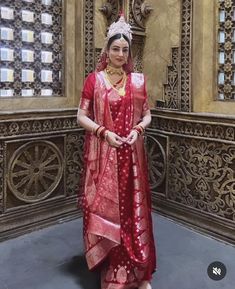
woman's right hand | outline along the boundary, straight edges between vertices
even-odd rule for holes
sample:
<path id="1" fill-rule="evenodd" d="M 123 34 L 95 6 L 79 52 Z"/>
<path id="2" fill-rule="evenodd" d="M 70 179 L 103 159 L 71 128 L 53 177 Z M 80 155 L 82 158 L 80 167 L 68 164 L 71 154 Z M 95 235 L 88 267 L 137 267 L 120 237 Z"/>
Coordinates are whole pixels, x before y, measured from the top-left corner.
<path id="1" fill-rule="evenodd" d="M 116 133 L 109 131 L 107 133 L 106 140 L 111 147 L 115 147 L 118 148 L 126 141 L 121 137 L 116 134 Z"/>

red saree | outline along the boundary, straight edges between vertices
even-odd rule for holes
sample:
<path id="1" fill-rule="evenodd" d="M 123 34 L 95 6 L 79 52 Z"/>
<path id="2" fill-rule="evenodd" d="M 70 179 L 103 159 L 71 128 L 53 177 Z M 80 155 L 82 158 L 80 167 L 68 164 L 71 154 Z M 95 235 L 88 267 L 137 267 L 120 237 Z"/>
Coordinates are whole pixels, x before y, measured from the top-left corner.
<path id="1" fill-rule="evenodd" d="M 101 140 L 87 132 L 85 144 L 85 173 L 83 189 L 84 237 L 87 263 L 90 269 L 99 268 L 101 272 L 101 289 L 121 289 L 136 288 L 143 280 L 150 280 L 156 266 L 155 249 L 152 228 L 150 191 L 148 183 L 147 168 L 142 135 L 133 146 L 126 144 L 117 149 L 109 146 L 107 142 Z M 87 98 L 84 94 L 80 104 L 81 109 L 90 109 L 90 116 L 95 122 L 120 135 L 126 137 L 134 125 L 140 122 L 143 110 L 148 109 L 145 88 L 144 74 L 134 73 L 129 74 L 126 86 L 126 95 L 122 97 L 118 95 L 117 91 L 111 88 L 104 78 L 104 71 L 93 73 L 86 81 L 86 87 L 92 87 L 92 80 L 94 83 L 92 97 Z"/>

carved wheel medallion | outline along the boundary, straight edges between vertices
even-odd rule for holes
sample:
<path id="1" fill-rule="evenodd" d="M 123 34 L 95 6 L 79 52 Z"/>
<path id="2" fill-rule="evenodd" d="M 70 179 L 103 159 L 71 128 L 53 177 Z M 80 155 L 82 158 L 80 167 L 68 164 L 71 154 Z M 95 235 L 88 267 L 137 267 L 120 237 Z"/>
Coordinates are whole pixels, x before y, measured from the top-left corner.
<path id="1" fill-rule="evenodd" d="M 148 134 L 145 138 L 145 143 L 148 159 L 149 174 L 150 184 L 150 189 L 154 189 L 160 185 L 164 181 L 166 172 L 166 157 L 164 149 L 160 143 L 153 137 L 149 135 Z"/>
<path id="2" fill-rule="evenodd" d="M 144 20 L 143 13 L 142 15 L 142 10 L 143 0 L 134 0 L 132 3 L 132 9 L 134 18 L 136 22 L 140 27 L 144 28 L 144 23 L 143 25 Z"/>
<path id="3" fill-rule="evenodd" d="M 8 172 L 9 172 L 8 179 L 8 183 L 9 187 L 16 198 L 22 201 L 30 203 L 41 201 L 46 198 L 52 193 L 59 183 L 63 174 L 63 165 L 61 152 L 59 150 L 52 142 L 46 141 L 33 141 L 19 147 L 12 156 L 9 163 Z"/>
<path id="4" fill-rule="evenodd" d="M 104 14 L 107 18 L 108 22 L 108 26 L 109 25 L 113 22 L 117 20 L 120 10 L 121 10 L 119 1 L 115 0 L 108 0 L 99 10 L 104 13 Z"/>
<path id="5" fill-rule="evenodd" d="M 133 0 L 132 5 L 132 10 L 134 18 L 136 22 L 141 28 L 145 28 L 145 24 L 144 23 L 146 19 L 149 14 L 153 9 L 152 7 L 144 2 L 144 0 Z"/>

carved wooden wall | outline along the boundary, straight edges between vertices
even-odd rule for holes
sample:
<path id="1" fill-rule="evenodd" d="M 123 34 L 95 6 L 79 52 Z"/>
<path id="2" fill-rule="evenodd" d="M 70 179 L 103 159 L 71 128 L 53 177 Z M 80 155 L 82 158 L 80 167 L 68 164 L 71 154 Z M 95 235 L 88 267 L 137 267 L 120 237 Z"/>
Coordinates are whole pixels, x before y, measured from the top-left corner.
<path id="1" fill-rule="evenodd" d="M 78 215 L 76 204 L 79 181 L 82 169 L 83 155 L 83 131 L 77 126 L 76 119 L 73 112 L 63 116 L 54 114 L 39 115 L 33 114 L 29 117 L 15 119 L 1 120 L 0 123 L 0 234 L 0 240 L 14 236 L 26 231 L 37 228 L 46 224 L 50 224 L 59 219 L 71 218 Z"/>
<path id="2" fill-rule="evenodd" d="M 201 230 L 235 244 L 234 229 L 235 231 L 235 187 L 235 121 L 217 117 L 210 117 L 198 114 L 193 116 L 189 114 L 183 114 L 175 112 L 169 113 L 158 111 L 153 111 L 153 119 L 151 127 L 148 131 L 149 146 L 148 150 L 149 154 L 150 174 L 152 186 L 154 209 L 166 215 L 180 220 Z M 161 183 L 157 186 L 157 180 Z"/>

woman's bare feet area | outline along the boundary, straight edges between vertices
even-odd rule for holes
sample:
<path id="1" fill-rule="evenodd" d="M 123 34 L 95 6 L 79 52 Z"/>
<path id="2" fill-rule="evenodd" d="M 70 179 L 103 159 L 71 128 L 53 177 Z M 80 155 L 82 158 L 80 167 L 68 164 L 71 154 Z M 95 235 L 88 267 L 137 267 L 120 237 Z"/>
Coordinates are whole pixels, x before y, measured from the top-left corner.
<path id="1" fill-rule="evenodd" d="M 143 281 L 140 286 L 139 289 L 152 289 L 152 288 L 151 284 L 147 281 Z"/>

